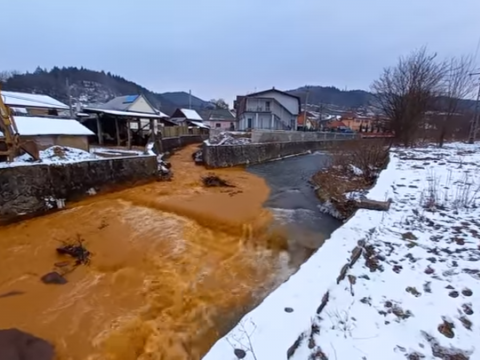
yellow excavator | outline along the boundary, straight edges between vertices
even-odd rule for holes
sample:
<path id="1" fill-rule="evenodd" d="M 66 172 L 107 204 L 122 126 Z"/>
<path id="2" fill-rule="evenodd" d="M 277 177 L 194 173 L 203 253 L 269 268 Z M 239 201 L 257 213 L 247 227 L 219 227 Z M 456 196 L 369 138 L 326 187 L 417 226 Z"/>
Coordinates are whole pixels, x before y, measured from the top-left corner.
<path id="1" fill-rule="evenodd" d="M 20 155 L 21 151 L 22 150 L 30 155 L 35 160 L 39 160 L 39 151 L 35 142 L 31 141 L 22 141 L 21 137 L 18 131 L 12 111 L 5 103 L 0 89 L 0 132 L 4 135 L 0 134 L 0 161 L 14 162 L 16 156 Z"/>

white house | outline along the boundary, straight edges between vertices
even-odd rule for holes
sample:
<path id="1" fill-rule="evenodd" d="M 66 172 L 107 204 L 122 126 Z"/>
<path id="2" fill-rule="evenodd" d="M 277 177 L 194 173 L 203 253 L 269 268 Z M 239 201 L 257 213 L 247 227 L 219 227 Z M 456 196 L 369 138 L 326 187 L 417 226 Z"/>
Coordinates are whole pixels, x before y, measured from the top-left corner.
<path id="1" fill-rule="evenodd" d="M 296 130 L 297 117 L 301 110 L 301 102 L 300 98 L 285 92 L 272 88 L 272 89 L 254 93 L 243 96 L 238 96 L 234 106 L 236 111 L 238 128 L 239 130 L 260 129 L 285 130 Z"/>

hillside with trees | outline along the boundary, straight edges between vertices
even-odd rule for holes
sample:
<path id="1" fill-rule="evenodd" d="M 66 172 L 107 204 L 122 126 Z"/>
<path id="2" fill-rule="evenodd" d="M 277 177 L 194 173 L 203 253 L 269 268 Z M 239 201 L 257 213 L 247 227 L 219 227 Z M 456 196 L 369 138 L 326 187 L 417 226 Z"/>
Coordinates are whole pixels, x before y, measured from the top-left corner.
<path id="1" fill-rule="evenodd" d="M 153 92 L 134 82 L 109 72 L 89 70 L 84 68 L 70 67 L 55 67 L 49 70 L 38 67 L 33 73 L 5 72 L 0 72 L 0 81 L 4 90 L 44 94 L 49 95 L 67 104 L 69 103 L 69 92 L 74 105 L 78 102 L 83 105 L 99 103 L 104 103 L 117 96 L 127 95 L 142 94 L 158 109 L 167 114 L 172 114 L 177 107 L 188 107 L 190 102 L 189 94 L 185 92 L 174 92 L 162 94 Z M 192 95 L 191 100 L 192 109 L 203 109 L 209 106 L 208 102 Z"/>
<path id="2" fill-rule="evenodd" d="M 362 90 L 341 90 L 332 86 L 322 87 L 324 86 L 304 86 L 302 87 L 288 91 L 288 92 L 301 98 L 302 104 L 304 103 L 308 92 L 308 103 L 316 105 L 325 104 L 334 105 L 346 109 L 355 109 L 360 107 L 364 107 L 369 105 L 373 97 L 372 93 Z"/>

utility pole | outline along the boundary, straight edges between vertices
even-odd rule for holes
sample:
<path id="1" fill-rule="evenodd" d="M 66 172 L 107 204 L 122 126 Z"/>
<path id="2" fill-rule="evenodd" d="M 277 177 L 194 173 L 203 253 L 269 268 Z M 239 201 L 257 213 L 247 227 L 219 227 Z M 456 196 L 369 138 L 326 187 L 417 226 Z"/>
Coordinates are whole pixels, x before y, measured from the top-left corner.
<path id="1" fill-rule="evenodd" d="M 189 109 L 193 108 L 192 107 L 191 91 L 192 90 L 189 90 Z"/>
<path id="2" fill-rule="evenodd" d="M 478 130 L 479 113 L 480 109 L 479 110 L 480 104 L 480 79 L 479 77 L 479 82 L 477 95 L 475 108 L 474 117 L 472 118 L 470 130 L 468 143 L 473 145 L 476 139 L 476 135 Z M 470 76 L 473 76 L 480 75 L 480 72 L 476 73 L 471 73 Z"/>
<path id="3" fill-rule="evenodd" d="M 66 81 L 67 94 L 69 101 L 70 117 L 73 118 L 74 118 L 73 108 L 72 103 L 72 98 L 70 89 L 69 80 L 67 76 Z"/>
<path id="4" fill-rule="evenodd" d="M 319 108 L 319 118 L 317 126 L 317 130 L 321 130 L 322 122 L 323 113 L 324 107 L 323 103 L 320 103 Z"/>
<path id="5" fill-rule="evenodd" d="M 304 112 L 304 118 L 303 131 L 306 131 L 307 123 L 307 107 L 309 95 L 309 87 L 307 87 L 306 97 L 305 101 Z"/>

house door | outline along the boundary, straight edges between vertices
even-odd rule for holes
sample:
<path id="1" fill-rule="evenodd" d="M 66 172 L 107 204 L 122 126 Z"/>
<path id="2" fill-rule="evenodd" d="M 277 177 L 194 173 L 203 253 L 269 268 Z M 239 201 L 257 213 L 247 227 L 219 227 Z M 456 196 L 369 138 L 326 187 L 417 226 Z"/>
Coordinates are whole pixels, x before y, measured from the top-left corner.
<path id="1" fill-rule="evenodd" d="M 248 118 L 247 121 L 247 128 L 250 129 L 252 128 L 252 118 Z"/>

